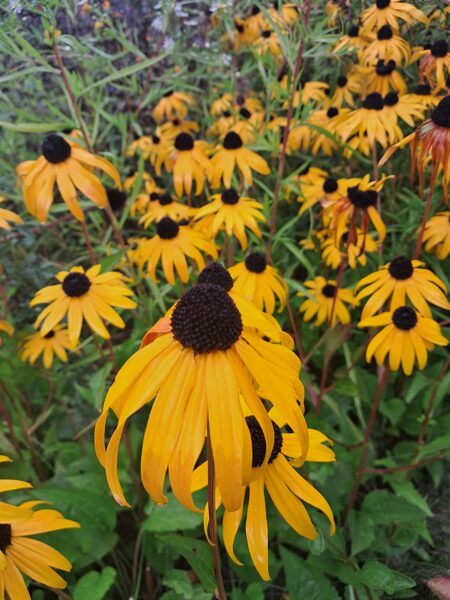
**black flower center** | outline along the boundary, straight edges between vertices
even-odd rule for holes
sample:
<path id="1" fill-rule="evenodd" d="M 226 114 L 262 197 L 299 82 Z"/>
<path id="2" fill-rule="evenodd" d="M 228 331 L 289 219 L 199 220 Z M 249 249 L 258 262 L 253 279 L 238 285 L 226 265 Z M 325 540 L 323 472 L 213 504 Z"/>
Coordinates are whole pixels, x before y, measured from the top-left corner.
<path id="1" fill-rule="evenodd" d="M 351 25 L 349 29 L 348 30 L 348 34 L 347 34 L 350 38 L 354 38 L 358 36 L 359 32 L 359 27 L 356 25 Z"/>
<path id="2" fill-rule="evenodd" d="M 51 329 L 48 333 L 43 336 L 46 339 L 50 339 L 54 337 L 55 336 L 55 332 L 52 330 Z"/>
<path id="3" fill-rule="evenodd" d="M 54 134 L 49 134 L 44 140 L 42 146 L 42 153 L 47 161 L 53 164 L 58 164 L 63 162 L 71 156 L 71 147 L 67 141 L 61 136 Z"/>
<path id="4" fill-rule="evenodd" d="M 233 286 L 233 279 L 227 270 L 218 262 L 209 262 L 201 272 L 198 277 L 197 284 L 213 284 L 226 290 L 227 292 L 231 290 Z"/>
<path id="5" fill-rule="evenodd" d="M 244 107 L 242 108 L 241 108 L 239 112 L 240 116 L 241 116 L 245 119 L 249 119 L 251 116 L 251 112 Z"/>
<path id="6" fill-rule="evenodd" d="M 178 127 L 180 124 L 180 120 L 177 118 L 173 120 L 172 123 L 174 126 Z"/>
<path id="7" fill-rule="evenodd" d="M 431 89 L 430 85 L 426 84 L 421 84 L 417 86 L 414 93 L 418 95 L 430 95 L 431 93 Z"/>
<path id="8" fill-rule="evenodd" d="M 268 38 L 270 37 L 272 32 L 269 30 L 264 30 L 261 35 L 262 35 L 262 37 L 267 39 Z"/>
<path id="9" fill-rule="evenodd" d="M 172 204 L 173 202 L 171 195 L 166 193 L 161 196 L 158 197 L 159 203 L 159 204 L 163 206 Z"/>
<path id="10" fill-rule="evenodd" d="M 382 95 L 376 92 L 374 92 L 367 95 L 363 102 L 363 108 L 367 109 L 381 111 L 384 106 Z"/>
<path id="11" fill-rule="evenodd" d="M 446 56 L 448 52 L 448 44 L 446 40 L 442 39 L 433 43 L 431 47 L 431 53 L 434 57 L 438 58 L 442 58 Z"/>
<path id="12" fill-rule="evenodd" d="M 335 107 L 330 107 L 327 111 L 327 117 L 330 118 L 337 116 L 339 114 L 339 110 Z"/>
<path id="13" fill-rule="evenodd" d="M 376 73 L 380 76 L 389 76 L 394 71 L 396 67 L 396 63 L 395 61 L 391 59 L 386 62 L 384 60 L 380 59 L 377 63 L 376 68 Z"/>
<path id="14" fill-rule="evenodd" d="M 215 351 L 224 351 L 231 348 L 238 341 L 243 329 L 242 319 L 238 309 L 223 287 L 213 284 L 201 283 L 194 286 L 183 295 L 174 309 L 171 320 L 174 338 L 186 348 L 192 348 L 195 353 L 207 353 Z"/>
<path id="15" fill-rule="evenodd" d="M 376 0 L 376 7 L 380 10 L 387 8 L 390 4 L 390 1 L 392 0 Z"/>
<path id="16" fill-rule="evenodd" d="M 150 195 L 150 201 L 155 201 L 159 200 L 160 196 L 157 192 L 152 192 Z"/>
<path id="17" fill-rule="evenodd" d="M 332 284 L 327 284 L 322 288 L 321 293 L 327 298 L 333 298 L 335 294 L 336 286 Z"/>
<path id="18" fill-rule="evenodd" d="M 414 309 L 406 306 L 403 306 L 398 308 L 393 312 L 392 317 L 392 322 L 396 328 L 407 331 L 413 328 L 417 323 L 417 315 Z"/>
<path id="19" fill-rule="evenodd" d="M 10 524 L 0 524 L 0 550 L 4 553 L 11 544 L 12 540 L 12 529 Z"/>
<path id="20" fill-rule="evenodd" d="M 356 208 L 365 209 L 371 206 L 375 206 L 377 201 L 378 196 L 376 191 L 372 190 L 360 190 L 357 185 L 349 188 L 347 192 L 349 199 Z"/>
<path id="21" fill-rule="evenodd" d="M 70 272 L 65 278 L 62 283 L 62 288 L 65 294 L 70 297 L 79 297 L 87 293 L 91 285 L 91 281 L 89 279 L 84 273 L 76 272 Z"/>
<path id="22" fill-rule="evenodd" d="M 252 444 L 252 467 L 257 468 L 262 466 L 266 453 L 266 442 L 263 431 L 255 416 L 251 416 L 246 417 L 246 422 L 250 432 Z M 275 460 L 282 450 L 283 439 L 280 427 L 272 421 L 272 424 L 274 432 L 274 444 L 268 461 L 270 465 Z"/>
<path id="23" fill-rule="evenodd" d="M 223 117 L 229 118 L 231 116 L 231 112 L 227 110 L 228 111 L 224 111 L 222 114 Z"/>
<path id="24" fill-rule="evenodd" d="M 404 280 L 408 279 L 412 276 L 414 268 L 411 261 L 408 257 L 404 256 L 400 256 L 393 259 L 390 263 L 388 269 L 389 272 L 392 277 L 398 280 Z"/>
<path id="25" fill-rule="evenodd" d="M 378 40 L 380 41 L 392 39 L 393 35 L 393 33 L 392 28 L 388 25 L 384 25 L 378 30 L 377 35 Z"/>
<path id="26" fill-rule="evenodd" d="M 450 128 L 450 95 L 448 95 L 442 99 L 435 109 L 431 112 L 431 119 L 435 125 L 446 128 Z"/>
<path id="27" fill-rule="evenodd" d="M 152 143 L 156 145 L 160 143 L 160 139 L 157 135 L 153 135 L 152 138 Z"/>
<path id="28" fill-rule="evenodd" d="M 325 193 L 332 193 L 338 190 L 338 183 L 336 179 L 331 177 L 326 179 L 323 185 L 323 189 Z"/>
<path id="29" fill-rule="evenodd" d="M 175 139 L 174 145 L 177 150 L 182 151 L 191 151 L 194 147 L 194 138 L 189 134 L 184 132 L 177 135 Z"/>
<path id="30" fill-rule="evenodd" d="M 171 88 L 170 90 L 163 94 L 163 97 L 167 97 L 171 96 L 174 92 L 173 88 L 172 90 Z"/>
<path id="31" fill-rule="evenodd" d="M 111 207 L 114 211 L 118 211 L 123 208 L 126 202 L 127 198 L 126 194 L 122 191 L 114 188 L 107 188 L 107 195 L 109 203 Z"/>
<path id="32" fill-rule="evenodd" d="M 161 239 L 171 239 L 175 238 L 178 234 L 179 230 L 179 225 L 175 221 L 168 217 L 165 217 L 159 221 L 156 226 L 157 233 Z"/>
<path id="33" fill-rule="evenodd" d="M 224 204 L 233 205 L 237 204 L 239 200 L 239 193 L 232 189 L 225 189 L 221 194 L 221 200 Z"/>
<path id="34" fill-rule="evenodd" d="M 341 88 L 345 87 L 347 84 L 348 80 L 346 76 L 339 76 L 337 80 L 337 86 Z"/>
<path id="35" fill-rule="evenodd" d="M 239 33 L 243 33 L 244 29 L 244 26 L 242 24 L 235 22 L 235 27 L 236 29 Z"/>
<path id="36" fill-rule="evenodd" d="M 395 106 L 399 101 L 399 97 L 398 93 L 394 92 L 389 92 L 383 99 L 385 105 L 388 106 Z"/>
<path id="37" fill-rule="evenodd" d="M 253 5 L 251 11 L 251 15 L 254 16 L 260 13 L 260 9 L 257 5 Z"/>
<path id="38" fill-rule="evenodd" d="M 232 131 L 227 133 L 224 139 L 223 143 L 223 147 L 228 150 L 235 150 L 240 148 L 244 145 L 243 144 L 241 137 L 235 132 Z"/>
<path id="39" fill-rule="evenodd" d="M 245 261 L 245 265 L 247 269 L 251 272 L 256 273 L 263 273 L 267 266 L 267 261 L 266 256 L 262 253 L 251 253 L 246 257 Z"/>

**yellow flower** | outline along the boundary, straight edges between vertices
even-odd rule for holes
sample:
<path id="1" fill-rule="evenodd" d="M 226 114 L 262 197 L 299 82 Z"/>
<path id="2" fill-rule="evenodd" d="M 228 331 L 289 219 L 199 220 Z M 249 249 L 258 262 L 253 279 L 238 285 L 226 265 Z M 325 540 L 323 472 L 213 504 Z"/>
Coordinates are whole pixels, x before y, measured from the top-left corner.
<path id="1" fill-rule="evenodd" d="M 358 74 L 362 81 L 361 90 L 361 94 L 366 95 L 373 92 L 377 92 L 385 97 L 391 90 L 395 90 L 401 94 L 405 94 L 407 90 L 406 84 L 403 78 L 396 69 L 396 63 L 393 59 L 387 60 L 381 59 L 374 65 L 358 67 Z"/>
<path id="2" fill-rule="evenodd" d="M 332 511 L 326 499 L 302 476 L 294 469 L 293 465 L 302 466 L 305 461 L 330 462 L 335 460 L 334 452 L 323 442 L 332 443 L 321 431 L 308 429 L 309 446 L 307 454 L 299 462 L 290 460 L 298 457 L 299 445 L 295 435 L 281 432 L 285 422 L 273 408 L 268 415 L 271 417 L 274 436 L 268 465 L 263 464 L 266 448 L 263 432 L 256 418 L 251 414 L 246 417 L 246 424 L 250 434 L 251 442 L 248 451 L 252 458 L 251 463 L 252 467 L 249 480 L 244 482 L 239 491 L 241 496 L 241 505 L 237 511 L 230 511 L 225 508 L 222 520 L 224 544 L 230 558 L 238 565 L 242 565 L 234 551 L 234 543 L 243 515 L 246 495 L 248 489 L 248 499 L 246 521 L 246 535 L 250 556 L 254 565 L 262 579 L 269 580 L 270 576 L 268 568 L 268 523 L 266 512 L 265 488 L 276 508 L 285 521 L 301 536 L 311 540 L 316 539 L 318 534 L 304 504 L 306 503 L 321 511 L 327 518 L 330 524 L 330 536 L 335 532 L 335 524 Z M 197 468 L 193 475 L 192 487 L 194 491 L 207 486 L 207 462 Z M 220 507 L 222 499 L 220 490 L 216 491 L 216 507 Z M 204 511 L 205 533 L 208 526 L 208 504 Z"/>
<path id="3" fill-rule="evenodd" d="M 370 145 L 374 146 L 377 141 L 384 147 L 397 139 L 401 139 L 402 133 L 399 128 L 392 130 L 393 125 L 391 121 L 387 116 L 383 99 L 381 95 L 377 92 L 372 92 L 366 96 L 361 107 L 348 113 L 344 114 L 336 126 L 336 130 L 344 142 L 354 134 L 358 134 L 359 138 L 363 140 L 366 135 Z"/>
<path id="4" fill-rule="evenodd" d="M 281 312 L 286 304 L 287 292 L 288 288 L 287 284 L 279 274 L 276 268 L 267 264 L 267 260 L 264 254 L 260 253 L 251 253 L 246 258 L 244 262 L 238 263 L 228 269 L 234 281 L 234 290 L 243 297 L 254 304 L 259 310 L 263 310 L 269 314 L 274 314 L 276 300 L 277 298 L 280 304 L 279 312 Z"/>
<path id="5" fill-rule="evenodd" d="M 370 42 L 362 51 L 362 57 L 364 64 L 369 65 L 374 63 L 380 59 L 386 60 L 393 59 L 397 65 L 408 64 L 411 57 L 411 47 L 403 38 L 396 34 L 394 30 L 388 25 L 384 25 L 375 32 L 368 35 Z"/>
<path id="6" fill-rule="evenodd" d="M 156 235 L 140 243 L 136 255 L 136 262 L 141 268 L 146 262 L 148 272 L 151 279 L 156 282 L 156 268 L 161 260 L 165 278 L 171 285 L 175 285 L 174 267 L 183 284 L 189 280 L 189 272 L 186 257 L 195 261 L 200 271 L 206 264 L 200 250 L 217 259 L 217 249 L 215 243 L 207 238 L 205 234 L 186 225 L 178 224 L 169 217 L 163 217 L 156 225 Z"/>
<path id="7" fill-rule="evenodd" d="M 450 55 L 448 43 L 444 38 L 433 43 L 430 49 L 425 49 L 414 53 L 413 59 L 422 57 L 419 66 L 419 73 L 422 79 L 425 78 L 431 86 L 433 85 L 435 93 L 446 88 L 446 78 L 450 73 Z"/>
<path id="8" fill-rule="evenodd" d="M 364 233 L 361 229 L 357 228 L 350 241 L 350 234 L 348 230 L 343 233 L 338 244 L 332 231 L 330 233 L 331 235 L 324 240 L 321 245 L 322 253 L 322 258 L 325 263 L 335 269 L 339 267 L 345 257 L 347 257 L 348 265 L 353 269 L 360 265 L 365 266 L 367 262 L 367 258 L 366 253 L 371 253 L 377 251 L 377 245 L 373 238 L 368 233 Z"/>
<path id="9" fill-rule="evenodd" d="M 414 127 L 416 119 L 417 120 L 423 119 L 424 112 L 426 108 L 426 105 L 420 101 L 420 97 L 413 94 L 400 95 L 394 92 L 389 92 L 383 99 L 387 117 L 393 122 L 397 123 L 399 118 L 406 122 L 409 126 Z"/>
<path id="10" fill-rule="evenodd" d="M 17 224 L 22 224 L 23 222 L 22 218 L 14 212 L 8 209 L 2 208 L 0 205 L 0 228 L 7 230 L 11 230 L 11 226 L 10 222 Z M 2 196 L 0 196 L 0 203 L 4 202 L 5 198 Z"/>
<path id="11" fill-rule="evenodd" d="M 152 145 L 152 138 L 149 136 L 141 136 L 136 139 L 132 142 L 131 142 L 126 151 L 126 157 L 133 157 L 137 153 L 141 153 L 146 160 L 148 158 Z"/>
<path id="12" fill-rule="evenodd" d="M 68 583 L 53 569 L 58 569 L 68 572 L 73 568 L 70 563 L 63 555 L 47 544 L 33 538 L 29 536 L 70 528 L 79 528 L 79 523 L 66 519 L 57 511 L 49 508 L 34 510 L 37 505 L 46 503 L 39 501 L 30 501 L 22 504 L 18 507 L 4 505 L 0 510 L 1 515 L 5 506 L 15 510 L 15 521 L 1 518 L 0 531 L 0 588 L 2 598 L 5 592 L 11 600 L 32 600 L 21 573 L 33 580 L 52 588 L 64 589 Z"/>
<path id="13" fill-rule="evenodd" d="M 147 228 L 153 223 L 159 221 L 165 217 L 169 217 L 175 221 L 187 218 L 191 212 L 188 206 L 174 200 L 170 194 L 156 194 L 156 197 L 150 202 L 148 208 L 138 222 Z"/>
<path id="14" fill-rule="evenodd" d="M 170 141 L 174 140 L 179 133 L 187 133 L 191 134 L 198 133 L 200 129 L 199 125 L 196 122 L 188 120 L 181 120 L 177 118 L 160 125 L 160 126 L 158 131 L 165 140 Z"/>
<path id="15" fill-rule="evenodd" d="M 357 327 L 384 327 L 370 342 L 366 351 L 366 359 L 369 363 L 374 356 L 378 365 L 382 365 L 389 352 L 389 369 L 396 372 L 401 365 L 406 376 L 411 374 L 416 360 L 420 370 L 424 369 L 427 363 L 428 351 L 433 349 L 435 345 L 445 346 L 449 343 L 441 334 L 441 329 L 438 323 L 417 313 L 413 308 L 406 306 L 397 307 L 393 312 L 387 312 L 364 319 L 359 323 Z"/>
<path id="16" fill-rule="evenodd" d="M 54 329 L 56 325 L 67 315 L 69 336 L 71 343 L 76 344 L 79 340 L 83 319 L 93 331 L 105 339 L 109 339 L 110 335 L 102 321 L 107 321 L 119 328 L 125 328 L 125 322 L 112 307 L 131 309 L 136 308 L 136 303 L 128 297 L 134 294 L 124 283 L 125 275 L 114 271 L 100 274 L 101 266 L 96 264 L 85 272 L 83 267 L 73 267 L 69 271 L 61 271 L 55 276 L 59 283 L 55 285 L 45 287 L 38 291 L 30 303 L 30 307 L 41 304 L 49 304 L 38 317 L 35 323 L 35 329 L 42 324 L 41 333 L 45 335 Z"/>
<path id="17" fill-rule="evenodd" d="M 305 285 L 308 289 L 306 293 L 298 291 L 297 295 L 301 297 L 307 295 L 308 297 L 300 306 L 300 312 L 304 313 L 303 317 L 305 321 L 309 321 L 317 315 L 315 323 L 318 327 L 325 321 L 331 322 L 332 328 L 338 320 L 344 325 L 350 323 L 350 314 L 344 303 L 355 307 L 358 303 L 353 294 L 352 290 L 343 288 L 337 288 L 334 280 L 326 280 L 323 276 L 318 276 L 312 281 L 306 281 Z"/>
<path id="18" fill-rule="evenodd" d="M 334 47 L 332 51 L 335 53 L 345 49 L 348 50 L 360 50 L 366 47 L 369 42 L 369 32 L 365 29 L 354 24 L 349 27 L 346 35 L 341 38 Z"/>
<path id="19" fill-rule="evenodd" d="M 268 28 L 262 31 L 260 37 L 255 40 L 254 44 L 255 50 L 258 55 L 264 55 L 270 53 L 273 57 L 278 57 L 282 56 L 283 52 L 279 42 L 277 33 L 273 30 Z"/>
<path id="20" fill-rule="evenodd" d="M 2 332 L 2 331 L 6 333 L 11 337 L 14 333 L 14 327 L 5 319 L 1 319 L 0 317 L 0 332 Z"/>
<path id="21" fill-rule="evenodd" d="M 0 505 L 0 520 L 12 518 L 15 521 L 23 520 L 26 516 L 26 511 L 21 511 L 19 507 L 12 506 L 1 502 Z M 20 489 L 32 488 L 31 484 L 22 480 L 6 479 L 0 478 L 0 493 L 3 493 Z M 4 455 L 0 455 L 0 463 L 13 462 L 10 458 Z M 0 570 L 1 572 L 1 565 Z"/>
<path id="22" fill-rule="evenodd" d="M 226 111 L 230 110 L 233 104 L 233 95 L 230 93 L 224 93 L 221 97 L 215 100 L 211 103 L 210 114 L 215 117 L 221 116 Z"/>
<path id="23" fill-rule="evenodd" d="M 214 238 L 217 234 L 219 230 L 225 230 L 228 236 L 235 235 L 239 241 L 242 249 L 245 250 L 247 246 L 247 235 L 245 229 L 250 229 L 257 237 L 261 238 L 261 233 L 257 221 L 265 222 L 265 218 L 261 211 L 263 207 L 262 204 L 251 198 L 239 195 L 239 193 L 232 189 L 226 189 L 220 194 L 215 194 L 210 198 L 211 202 L 198 209 L 194 218 L 195 221 L 209 216 L 208 222 L 210 233 L 210 237 Z"/>
<path id="24" fill-rule="evenodd" d="M 21 354 L 21 360 L 29 362 L 32 366 L 41 354 L 43 355 L 43 364 L 46 369 L 50 369 L 52 365 L 55 354 L 62 361 L 66 363 L 68 359 L 66 350 L 72 350 L 74 345 L 69 338 L 69 333 L 67 329 L 63 329 L 61 325 L 55 325 L 55 327 L 44 335 L 40 332 L 29 335 L 24 342 Z"/>
<path id="25" fill-rule="evenodd" d="M 426 252 L 434 252 L 440 260 L 445 260 L 450 253 L 450 211 L 443 211 L 433 216 L 426 224 L 423 239 Z"/>
<path id="26" fill-rule="evenodd" d="M 181 133 L 175 138 L 170 156 L 172 162 L 173 180 L 176 194 L 181 197 L 184 190 L 187 195 L 191 194 L 194 180 L 196 185 L 196 195 L 200 195 L 204 187 L 205 177 L 210 175 L 211 171 L 211 163 L 206 154 L 206 146 L 205 142 L 199 141 L 194 141 L 193 137 L 188 133 Z"/>
<path id="27" fill-rule="evenodd" d="M 361 93 L 361 85 L 356 71 L 353 70 L 344 75 L 339 76 L 336 81 L 336 88 L 334 93 L 331 98 L 331 105 L 340 108 L 344 103 L 351 107 L 355 107 L 355 103 L 353 95 Z"/>
<path id="28" fill-rule="evenodd" d="M 338 0 L 327 0 L 325 8 L 325 13 L 328 17 L 327 22 L 328 27 L 335 27 L 339 19 L 342 18 L 342 8 Z"/>
<path id="29" fill-rule="evenodd" d="M 102 209 L 107 205 L 107 197 L 105 188 L 97 177 L 92 173 L 92 168 L 99 168 L 112 178 L 116 187 L 120 189 L 120 176 L 115 167 L 106 159 L 92 154 L 84 149 L 79 145 L 54 134 L 50 134 L 44 140 L 42 147 L 42 154 L 36 161 L 27 161 L 20 164 L 16 170 L 21 182 L 24 199 L 27 210 L 41 222 L 45 222 L 50 208 L 54 199 L 54 187 L 56 183 L 63 199 L 74 217 L 80 221 L 84 221 L 84 216 L 77 200 L 77 189 Z"/>
<path id="30" fill-rule="evenodd" d="M 369 29 L 377 29 L 385 25 L 388 25 L 397 31 L 399 27 L 398 20 L 403 20 L 407 24 L 411 26 L 416 22 L 420 22 L 427 26 L 428 20 L 424 13 L 414 6 L 401 0 L 375 0 L 377 1 L 364 11 L 361 18 L 364 26 Z"/>
<path id="31" fill-rule="evenodd" d="M 184 119 L 187 113 L 188 107 L 195 104 L 194 100 L 190 94 L 184 92 L 180 92 L 172 90 L 168 90 L 163 96 L 156 106 L 152 113 L 153 118 L 157 123 L 161 123 L 165 118 L 169 120 L 177 119 Z"/>
<path id="32" fill-rule="evenodd" d="M 273 446 L 273 431 L 264 404 L 256 392 L 277 408 L 297 437 L 302 454 L 306 455 L 308 440 L 303 411 L 304 389 L 298 377 L 300 362 L 297 356 L 281 342 L 287 338 L 273 318 L 260 312 L 251 304 L 233 292 L 231 275 L 214 262 L 200 274 L 198 283 L 185 293 L 172 310 L 170 318 L 163 318 L 146 334 L 140 349 L 123 366 L 109 390 L 95 432 L 95 446 L 98 458 L 105 468 L 109 486 L 117 502 L 127 505 L 118 477 L 117 468 L 118 449 L 124 427 L 130 416 L 147 404 L 154 401 L 145 432 L 141 460 L 141 476 L 144 487 L 157 504 L 165 504 L 164 481 L 168 469 L 172 489 L 177 499 L 191 510 L 197 510 L 192 498 L 191 485 L 192 473 L 202 451 L 208 426 L 216 473 L 216 479 L 226 510 L 239 510 L 242 499 L 240 490 L 244 472 L 250 471 L 249 457 L 244 456 L 244 448 L 251 442 L 240 402 L 242 396 L 259 423 L 269 448 Z M 117 425 L 105 449 L 105 426 L 110 409 L 117 415 Z M 269 456 L 267 452 L 262 462 L 267 463 Z M 260 334 L 270 339 L 266 342 Z"/>
<path id="33" fill-rule="evenodd" d="M 335 140 L 336 129 L 338 125 L 348 112 L 348 108 L 337 108 L 331 105 L 328 109 L 318 110 L 311 113 L 308 117 L 306 123 L 312 129 L 311 140 L 311 151 L 314 156 L 320 151 L 330 157 L 337 149 L 337 143 Z M 324 129 L 328 134 L 322 133 L 321 129 Z"/>
<path id="34" fill-rule="evenodd" d="M 240 136 L 235 131 L 230 131 L 224 136 L 223 145 L 218 145 L 216 153 L 211 160 L 212 166 L 212 174 L 211 178 L 212 186 L 216 188 L 220 186 L 221 179 L 223 179 L 223 183 L 226 188 L 230 188 L 232 176 L 236 167 L 240 170 L 247 184 L 251 186 L 253 182 L 252 169 L 263 175 L 268 175 L 270 171 L 268 164 L 264 159 L 254 152 L 243 146 L 243 142 Z"/>
<path id="35" fill-rule="evenodd" d="M 333 177 L 326 177 L 326 174 L 323 170 L 319 175 L 313 178 L 311 177 L 309 181 L 302 182 L 300 188 L 301 196 L 298 197 L 298 201 L 302 204 L 299 210 L 300 215 L 318 203 L 324 202 L 327 200 L 336 201 L 345 194 L 348 186 L 347 182 L 352 180 L 342 179 L 336 179 Z"/>
<path id="36" fill-rule="evenodd" d="M 359 300 L 370 296 L 361 314 L 361 319 L 372 316 L 381 309 L 386 302 L 391 298 L 389 307 L 390 311 L 404 305 L 407 297 L 419 312 L 429 319 L 432 315 L 428 303 L 438 306 L 449 311 L 450 305 L 445 296 L 447 290 L 444 284 L 432 271 L 422 268 L 424 263 L 417 260 L 411 260 L 405 256 L 398 256 L 375 272 L 363 278 L 355 287 L 355 291 L 360 290 L 355 297 Z"/>
<path id="37" fill-rule="evenodd" d="M 156 175 L 161 176 L 161 168 L 164 164 L 165 169 L 169 171 L 171 167 L 170 154 L 170 144 L 169 140 L 163 138 L 157 129 L 157 133 L 153 135 L 150 139 L 151 140 L 146 147 L 144 157 L 149 159 L 150 163 L 155 170 Z"/>

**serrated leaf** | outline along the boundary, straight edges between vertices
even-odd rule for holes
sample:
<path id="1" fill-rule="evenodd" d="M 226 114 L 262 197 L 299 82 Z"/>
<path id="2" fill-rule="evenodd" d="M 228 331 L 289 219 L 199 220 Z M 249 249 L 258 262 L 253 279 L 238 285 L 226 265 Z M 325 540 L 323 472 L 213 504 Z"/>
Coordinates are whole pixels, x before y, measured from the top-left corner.
<path id="1" fill-rule="evenodd" d="M 101 572 L 93 571 L 81 577 L 75 586 L 73 594 L 73 600 L 100 600 L 104 599 L 115 581 L 117 574 L 115 569 L 109 566 L 104 568 Z"/>

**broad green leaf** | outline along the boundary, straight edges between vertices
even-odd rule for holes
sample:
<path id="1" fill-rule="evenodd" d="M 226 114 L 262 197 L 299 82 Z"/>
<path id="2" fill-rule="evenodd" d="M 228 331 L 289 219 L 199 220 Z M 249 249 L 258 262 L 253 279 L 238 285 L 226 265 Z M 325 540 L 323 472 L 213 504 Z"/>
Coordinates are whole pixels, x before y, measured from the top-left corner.
<path id="1" fill-rule="evenodd" d="M 172 532 L 193 529 L 202 523 L 204 515 L 192 512 L 174 500 L 162 506 L 152 504 L 151 513 L 142 524 L 142 528 L 147 531 L 158 532 Z"/>
<path id="2" fill-rule="evenodd" d="M 375 538 L 374 523 L 370 515 L 365 512 L 357 512 L 353 509 L 349 514 L 349 524 L 351 536 L 351 554 L 355 555 L 364 550 L 370 547 L 371 543 Z"/>
<path id="3" fill-rule="evenodd" d="M 71 126 L 71 124 L 58 122 L 50 123 L 32 123 L 28 122 L 18 123 L 11 123 L 0 121 L 0 129 L 2 128 L 20 133 L 44 133 L 48 132 L 61 131 Z"/>
<path id="4" fill-rule="evenodd" d="M 73 600 L 101 600 L 105 598 L 114 582 L 117 574 L 115 569 L 109 566 L 104 568 L 101 572 L 93 571 L 81 577 L 75 586 L 73 594 Z"/>
<path id="5" fill-rule="evenodd" d="M 375 589 L 380 589 L 391 595 L 398 591 L 410 589 L 416 585 L 413 579 L 403 574 L 390 569 L 383 564 L 375 560 L 368 560 L 363 566 L 360 573 L 361 580 L 369 587 Z"/>
<path id="6" fill-rule="evenodd" d="M 424 512 L 416 506 L 410 503 L 403 498 L 397 496 L 386 490 L 376 490 L 369 493 L 363 501 L 362 509 L 370 514 L 375 524 L 380 524 L 401 523 L 410 521 L 414 521 L 418 519 L 423 520 L 424 516 Z"/>
<path id="7" fill-rule="evenodd" d="M 309 600 L 340 600 L 340 596 L 329 581 L 325 574 L 310 565 L 299 556 L 283 547 L 280 547 L 280 552 L 285 573 L 287 586 L 289 595 L 292 599 L 302 597 Z"/>
<path id="8" fill-rule="evenodd" d="M 429 507 L 425 498 L 420 494 L 411 481 L 403 480 L 401 481 L 391 481 L 390 484 L 397 496 L 399 496 L 405 499 L 411 504 L 416 506 L 423 511 L 426 516 L 431 517 L 433 516 L 433 514 Z"/>

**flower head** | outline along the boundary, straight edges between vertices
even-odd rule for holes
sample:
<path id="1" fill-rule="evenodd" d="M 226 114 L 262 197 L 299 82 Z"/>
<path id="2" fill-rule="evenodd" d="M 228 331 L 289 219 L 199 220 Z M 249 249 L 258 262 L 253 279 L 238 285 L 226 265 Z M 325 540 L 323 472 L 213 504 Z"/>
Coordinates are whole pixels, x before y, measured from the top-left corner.
<path id="1" fill-rule="evenodd" d="M 216 153 L 211 160 L 212 166 L 212 173 L 211 180 L 213 187 L 218 188 L 222 178 L 225 188 L 230 188 L 233 173 L 236 168 L 240 170 L 247 184 L 251 186 L 253 182 L 252 169 L 263 175 L 268 175 L 270 171 L 268 164 L 264 159 L 254 152 L 245 147 L 239 134 L 234 131 L 230 131 L 225 136 L 222 145 L 219 145 Z"/>
<path id="2" fill-rule="evenodd" d="M 21 359 L 28 362 L 33 365 L 41 354 L 42 355 L 44 367 L 49 370 L 52 366 L 54 354 L 63 362 L 67 362 L 68 359 L 66 350 L 72 350 L 74 346 L 69 337 L 69 330 L 63 329 L 61 325 L 55 325 L 55 327 L 43 335 L 40 331 L 28 336 L 22 346 Z"/>
<path id="3" fill-rule="evenodd" d="M 319 326 L 325 321 L 329 322 L 333 327 L 338 320 L 343 324 L 350 324 L 350 314 L 345 304 L 355 307 L 358 303 L 351 289 L 342 288 L 336 287 L 336 281 L 332 280 L 326 280 L 323 276 L 318 276 L 314 280 L 304 282 L 308 292 L 298 292 L 297 295 L 301 297 L 308 296 L 301 305 L 299 310 L 303 315 L 304 321 L 309 321 L 316 316 L 315 324 Z"/>

